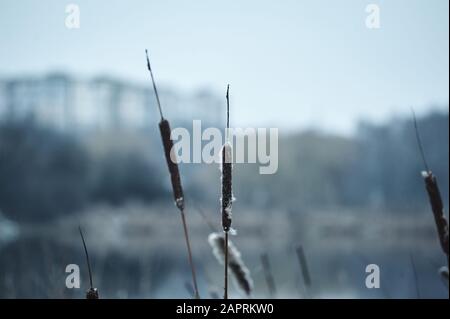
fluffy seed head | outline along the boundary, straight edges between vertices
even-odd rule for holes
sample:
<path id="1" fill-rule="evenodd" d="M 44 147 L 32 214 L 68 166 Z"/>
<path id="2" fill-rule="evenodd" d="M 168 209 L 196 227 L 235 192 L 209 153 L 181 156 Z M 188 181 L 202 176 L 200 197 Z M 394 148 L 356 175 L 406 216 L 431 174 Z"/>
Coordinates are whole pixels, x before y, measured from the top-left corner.
<path id="1" fill-rule="evenodd" d="M 228 243 L 228 261 L 229 271 L 232 275 L 234 283 L 239 290 L 244 292 L 246 295 L 250 295 L 253 288 L 253 281 L 250 272 L 243 262 L 241 258 L 241 254 L 230 240 Z M 224 235 L 219 233 L 211 233 L 208 238 L 208 241 L 213 250 L 214 255 L 220 264 L 224 265 L 225 261 L 225 242 Z"/>

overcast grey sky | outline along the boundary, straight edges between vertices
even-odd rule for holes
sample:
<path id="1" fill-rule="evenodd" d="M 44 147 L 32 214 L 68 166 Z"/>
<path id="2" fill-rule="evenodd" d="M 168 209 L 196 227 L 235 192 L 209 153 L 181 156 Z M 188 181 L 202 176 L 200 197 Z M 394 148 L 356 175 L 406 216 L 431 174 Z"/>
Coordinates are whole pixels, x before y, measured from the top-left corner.
<path id="1" fill-rule="evenodd" d="M 447 108 L 449 96 L 448 0 L 367 0 L 296 0 L 268 1 L 262 0 L 236 1 L 192 0 L 139 1 L 83 0 L 62 1 L 0 0 L 0 77 L 63 70 L 84 77 L 101 74 L 107 74 L 138 82 L 149 81 L 145 66 L 144 47 L 149 49 L 157 81 L 184 91 L 205 87 L 224 95 L 226 84 L 231 83 L 232 107 L 232 124 L 243 126 L 278 126 L 291 129 L 320 128 L 325 130 L 346 133 L 352 132 L 360 118 L 378 121 L 407 112 L 412 105 L 419 113 L 427 111 L 432 104 Z M 81 28 L 69 30 L 65 26 L 65 6 L 71 2 L 80 6 Z M 370 2 L 380 5 L 381 29 L 367 29 L 365 23 L 367 15 L 365 8 Z"/>

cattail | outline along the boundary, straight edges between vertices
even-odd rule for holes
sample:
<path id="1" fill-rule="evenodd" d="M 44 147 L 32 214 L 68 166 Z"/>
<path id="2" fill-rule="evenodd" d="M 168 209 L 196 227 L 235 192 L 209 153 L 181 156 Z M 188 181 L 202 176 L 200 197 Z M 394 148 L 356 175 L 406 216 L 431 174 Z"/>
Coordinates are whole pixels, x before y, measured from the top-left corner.
<path id="1" fill-rule="evenodd" d="M 92 273 L 90 263 L 88 252 L 83 234 L 81 228 L 81 226 L 79 226 L 79 231 L 82 241 L 85 253 L 88 270 L 90 284 L 90 288 L 89 289 L 86 293 L 86 299 L 99 299 L 99 296 L 97 288 L 94 288 L 93 285 Z"/>
<path id="2" fill-rule="evenodd" d="M 233 200 L 232 187 L 232 149 L 229 137 L 229 86 L 228 84 L 226 93 L 227 107 L 226 139 L 226 141 L 222 148 L 222 159 L 221 168 L 222 174 L 221 178 L 222 186 L 221 206 L 222 224 L 223 230 L 225 234 L 224 245 L 224 253 L 225 257 L 224 268 L 224 299 L 228 299 L 228 269 L 229 263 L 227 262 L 228 258 L 228 238 L 231 227 L 232 219 L 232 204 Z"/>
<path id="3" fill-rule="evenodd" d="M 269 257 L 267 253 L 264 253 L 260 256 L 265 278 L 269 290 L 270 298 L 274 298 L 276 294 L 276 289 L 274 277 L 273 277 L 269 260 Z"/>
<path id="4" fill-rule="evenodd" d="M 297 256 L 303 279 L 305 285 L 308 290 L 311 288 L 312 284 L 309 269 L 302 245 L 299 245 L 296 249 Z"/>
<path id="5" fill-rule="evenodd" d="M 443 251 L 447 256 L 447 261 L 449 257 L 449 230 L 447 221 L 445 217 L 444 212 L 443 204 L 436 178 L 431 171 L 425 171 L 421 173 L 425 182 L 426 188 L 434 217 L 437 229 L 439 239 L 441 247 Z"/>
<path id="6" fill-rule="evenodd" d="M 149 59 L 147 49 L 146 51 L 147 63 L 147 67 L 151 76 L 153 86 L 161 119 L 159 125 L 160 132 L 162 140 L 164 151 L 165 156 L 171 179 L 171 183 L 173 191 L 173 194 L 176 206 L 181 210 L 184 210 L 184 199 L 179 170 L 176 161 L 176 155 L 173 151 L 173 142 L 171 138 L 171 130 L 169 122 L 163 116 L 162 110 L 159 97 L 154 78 Z"/>
<path id="7" fill-rule="evenodd" d="M 253 289 L 253 281 L 250 272 L 243 262 L 241 256 L 241 254 L 230 240 L 228 243 L 228 258 L 226 258 L 225 249 L 226 245 L 224 235 L 219 233 L 211 233 L 208 238 L 208 241 L 213 250 L 213 254 L 219 262 L 219 263 L 223 265 L 227 262 L 229 267 L 229 270 L 232 275 L 233 281 L 237 288 L 248 296 L 250 295 Z"/>
<path id="8" fill-rule="evenodd" d="M 193 262 L 188 230 L 184 211 L 185 207 L 185 204 L 183 192 L 180 175 L 176 159 L 176 154 L 173 150 L 173 142 L 170 136 L 171 134 L 171 130 L 169 122 L 163 116 L 161 105 L 149 59 L 147 50 L 146 49 L 147 67 L 150 74 L 161 119 L 159 123 L 160 132 L 161 136 L 166 160 L 170 176 L 175 204 L 180 212 L 184 234 L 188 255 L 188 259 L 191 270 L 195 296 L 196 298 L 200 298 L 197 284 L 195 268 Z"/>
<path id="9" fill-rule="evenodd" d="M 227 116 L 226 137 L 226 141 L 222 148 L 222 161 L 221 165 L 222 177 L 222 196 L 221 200 L 222 210 L 222 225 L 224 233 L 230 231 L 232 220 L 232 204 L 233 200 L 232 187 L 232 147 L 229 140 L 229 86 L 228 84 L 226 96 L 227 102 Z"/>
<path id="10" fill-rule="evenodd" d="M 426 170 L 422 172 L 422 177 L 424 178 L 426 190 L 428 195 L 435 222 L 437 229 L 440 245 L 444 253 L 447 257 L 447 263 L 449 260 L 449 228 L 448 223 L 445 217 L 443 203 L 437 181 L 436 177 L 429 168 L 426 159 L 421 140 L 417 122 L 415 114 L 412 109 L 416 137 L 419 148 L 420 153 Z"/>

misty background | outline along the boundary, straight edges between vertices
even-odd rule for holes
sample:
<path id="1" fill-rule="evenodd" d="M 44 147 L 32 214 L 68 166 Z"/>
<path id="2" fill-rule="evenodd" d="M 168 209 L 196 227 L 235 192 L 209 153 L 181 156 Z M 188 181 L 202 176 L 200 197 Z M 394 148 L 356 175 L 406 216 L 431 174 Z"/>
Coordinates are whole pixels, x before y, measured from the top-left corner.
<path id="1" fill-rule="evenodd" d="M 257 164 L 235 164 L 233 176 L 234 190 L 233 225 L 239 233 L 232 238 L 253 276 L 255 297 L 270 297 L 261 263 L 261 254 L 268 254 L 277 289 L 276 298 L 448 298 L 448 291 L 437 271 L 447 263 L 439 244 L 421 173 L 423 169 L 410 110 L 415 109 L 428 163 L 437 177 L 446 208 L 448 204 L 448 67 L 448 2 L 399 1 L 379 1 L 381 29 L 365 27 L 367 1 L 304 1 L 225 3 L 168 1 L 164 2 L 76 1 L 80 9 L 80 29 L 67 29 L 65 3 L 50 1 L 44 6 L 34 1 L 2 2 L 0 6 L 0 298 L 82 298 L 88 286 L 86 266 L 77 227 L 83 226 L 93 266 L 94 283 L 103 298 L 190 298 L 190 276 L 180 220 L 173 201 L 158 128 L 159 116 L 146 67 L 144 49 L 148 47 L 165 115 L 174 127 L 192 128 L 192 120 L 202 120 L 202 125 L 221 128 L 225 125 L 225 87 L 231 83 L 231 127 L 277 127 L 279 131 L 279 169 L 275 175 L 259 175 Z M 207 242 L 208 233 L 220 229 L 219 201 L 220 173 L 217 164 L 181 164 L 182 182 L 186 194 L 187 216 L 202 297 L 222 295 L 222 267 L 216 261 Z M 80 264 L 82 290 L 65 288 L 65 266 L 72 263 Z M 365 288 L 365 265 L 375 263 L 381 268 L 381 289 Z M 294 249 L 303 246 L 311 273 L 312 287 L 305 286 Z M 233 297 L 243 296 L 236 290 L 231 291 Z"/>

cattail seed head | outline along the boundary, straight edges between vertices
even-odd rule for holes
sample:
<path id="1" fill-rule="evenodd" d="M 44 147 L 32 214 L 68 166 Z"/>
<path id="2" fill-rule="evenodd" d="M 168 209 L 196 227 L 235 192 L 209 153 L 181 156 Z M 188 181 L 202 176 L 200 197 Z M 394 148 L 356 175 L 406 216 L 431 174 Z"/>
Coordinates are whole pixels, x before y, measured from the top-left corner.
<path id="1" fill-rule="evenodd" d="M 426 188 L 434 217 L 437 228 L 439 238 L 442 249 L 447 256 L 448 260 L 449 252 L 449 229 L 447 221 L 445 217 L 443 204 L 439 188 L 437 182 L 436 178 L 431 171 L 421 172 L 424 179 Z"/>
<path id="2" fill-rule="evenodd" d="M 227 232 L 230 230 L 232 221 L 232 204 L 233 200 L 232 185 L 232 148 L 231 144 L 227 142 L 223 145 L 222 150 L 222 161 L 221 165 L 222 177 L 222 195 L 221 199 L 222 213 L 222 226 L 224 231 Z"/>
<path id="3" fill-rule="evenodd" d="M 238 289 L 243 292 L 247 295 L 250 295 L 253 289 L 253 281 L 250 272 L 246 266 L 242 261 L 241 254 L 234 245 L 231 241 L 228 241 L 228 261 L 229 271 L 232 275 L 233 281 Z M 214 255 L 220 264 L 224 265 L 225 261 L 225 242 L 224 235 L 219 233 L 211 233 L 208 238 L 208 241 L 213 250 Z"/>
<path id="4" fill-rule="evenodd" d="M 173 150 L 173 142 L 171 138 L 171 130 L 169 122 L 165 119 L 162 119 L 159 124 L 160 131 L 164 149 L 165 156 L 171 179 L 171 183 L 173 191 L 173 194 L 176 206 L 181 210 L 184 210 L 184 200 L 183 191 L 181 183 L 180 175 L 177 163 L 175 162 L 176 156 Z"/>

